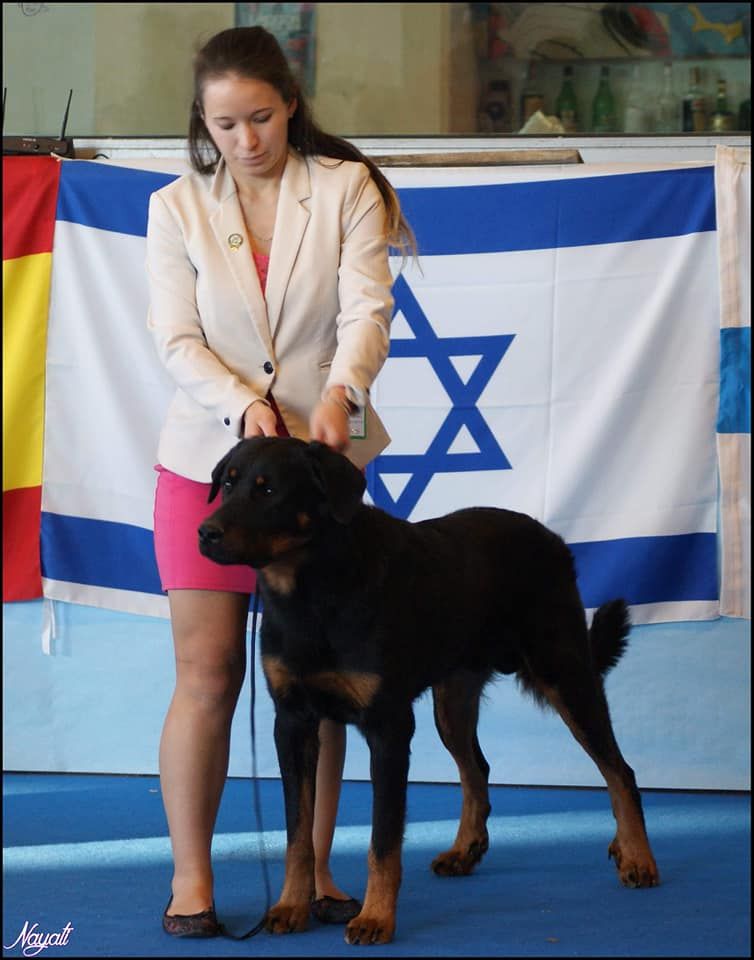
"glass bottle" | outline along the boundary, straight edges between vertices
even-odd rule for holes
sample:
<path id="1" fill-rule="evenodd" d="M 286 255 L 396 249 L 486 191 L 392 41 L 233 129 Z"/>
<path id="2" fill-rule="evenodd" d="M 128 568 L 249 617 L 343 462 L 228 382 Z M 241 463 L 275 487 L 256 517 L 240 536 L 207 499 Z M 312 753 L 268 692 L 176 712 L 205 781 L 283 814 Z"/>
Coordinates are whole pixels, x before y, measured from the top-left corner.
<path id="1" fill-rule="evenodd" d="M 572 81 L 573 71 L 572 66 L 565 66 L 563 72 L 563 80 L 561 89 L 555 102 L 555 114 L 560 120 L 565 132 L 570 133 L 578 130 L 578 104 Z"/>
<path id="2" fill-rule="evenodd" d="M 592 127 L 594 132 L 601 133 L 615 132 L 617 127 L 615 103 L 609 80 L 609 67 L 604 66 L 601 68 L 599 85 L 592 104 Z"/>
<path id="3" fill-rule="evenodd" d="M 751 131 L 751 110 L 750 95 L 747 99 L 741 102 L 738 113 L 737 129 L 741 131 Z"/>
<path id="4" fill-rule="evenodd" d="M 726 131 L 734 129 L 735 123 L 735 119 L 732 112 L 728 110 L 727 101 L 727 85 L 724 77 L 718 78 L 718 85 L 715 110 L 711 119 L 711 129 L 714 131 Z"/>
<path id="5" fill-rule="evenodd" d="M 658 101 L 656 131 L 663 133 L 677 133 L 680 127 L 679 120 L 678 100 L 673 91 L 672 76 L 672 65 L 669 61 L 664 64 L 663 87 Z"/>
<path id="6" fill-rule="evenodd" d="M 705 99 L 700 82 L 700 71 L 698 67 L 692 67 L 690 71 L 690 85 L 683 98 L 682 128 L 684 132 L 703 132 L 706 128 L 706 116 L 707 112 Z"/>
<path id="7" fill-rule="evenodd" d="M 536 73 L 536 66 L 534 62 L 529 62 L 520 98 L 519 127 L 522 127 L 531 116 L 538 110 L 544 110 L 544 97 L 537 82 Z"/>
<path id="8" fill-rule="evenodd" d="M 511 132 L 512 127 L 510 89 L 507 81 L 503 79 L 489 81 L 488 88 L 482 101 L 479 116 L 479 132 L 492 133 Z"/>
<path id="9" fill-rule="evenodd" d="M 642 90 L 639 69 L 638 65 L 633 65 L 632 78 L 628 91 L 625 108 L 623 130 L 627 133 L 646 133 L 648 127 L 646 105 L 646 98 Z"/>

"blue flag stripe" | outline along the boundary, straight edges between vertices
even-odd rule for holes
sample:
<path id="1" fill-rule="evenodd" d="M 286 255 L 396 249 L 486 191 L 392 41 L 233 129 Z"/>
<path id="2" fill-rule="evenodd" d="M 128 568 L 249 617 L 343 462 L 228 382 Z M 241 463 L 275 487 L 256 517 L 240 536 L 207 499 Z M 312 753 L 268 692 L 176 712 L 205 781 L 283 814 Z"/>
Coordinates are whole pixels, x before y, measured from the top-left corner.
<path id="1" fill-rule="evenodd" d="M 154 594 L 163 594 L 155 557 L 153 531 L 133 525 L 41 512 L 41 569 L 43 577 L 68 582 Z"/>
<path id="2" fill-rule="evenodd" d="M 420 255 L 448 255 L 548 249 L 659 238 L 715 230 L 714 167 L 703 167 L 678 170 L 625 174 L 514 184 L 399 190 L 402 207 L 417 236 Z M 656 202 L 648 203 L 647 196 L 653 196 Z"/>
<path id="3" fill-rule="evenodd" d="M 721 329 L 720 350 L 720 392 L 718 426 L 718 433 L 751 433 L 751 327 L 726 327 Z"/>
<path id="4" fill-rule="evenodd" d="M 641 240 L 715 230 L 714 167 L 708 167 L 521 183 L 450 187 L 404 188 L 398 190 L 403 209 L 416 234 L 420 256 L 464 254 L 532 250 Z M 117 170 L 84 160 L 62 165 L 57 218 L 96 228 L 145 237 L 149 194 L 177 178 L 173 175 L 130 169 Z M 647 195 L 652 195 L 656 202 L 647 204 Z"/>
<path id="5" fill-rule="evenodd" d="M 719 598 L 717 566 L 717 539 L 715 533 L 696 533 L 682 535 L 630 538 L 608 541 L 569 544 L 574 557 L 582 598 L 586 607 L 596 607 L 620 595 L 631 605 L 685 601 L 713 601 Z"/>
<path id="6" fill-rule="evenodd" d="M 133 169 L 119 169 L 92 162 L 82 161 L 64 162 L 61 170 L 56 219 L 105 230 L 137 236 L 146 237 L 149 198 L 152 193 L 176 179 L 176 175 Z"/>
<path id="7" fill-rule="evenodd" d="M 620 595 L 631 605 L 659 602 L 712 600 L 718 599 L 716 534 L 702 533 L 675 536 L 649 537 L 572 544 L 582 597 L 586 607 L 595 607 Z M 73 517 L 43 512 L 41 533 L 42 575 L 47 578 L 96 586 L 156 594 L 162 593 L 155 557 L 152 531 L 131 525 Z"/>

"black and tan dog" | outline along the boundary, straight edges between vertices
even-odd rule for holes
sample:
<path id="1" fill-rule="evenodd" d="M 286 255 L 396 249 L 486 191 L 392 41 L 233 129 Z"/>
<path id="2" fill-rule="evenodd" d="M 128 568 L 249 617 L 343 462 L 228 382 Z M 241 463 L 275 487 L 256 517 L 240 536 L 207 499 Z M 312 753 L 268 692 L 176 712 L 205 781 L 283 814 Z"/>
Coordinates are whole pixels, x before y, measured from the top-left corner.
<path id="1" fill-rule="evenodd" d="M 648 841 L 636 780 L 615 742 L 602 680 L 624 651 L 629 627 L 625 603 L 617 599 L 599 608 L 588 631 L 571 555 L 563 540 L 529 516 L 500 509 L 475 508 L 412 524 L 363 504 L 364 476 L 345 458 L 322 445 L 293 439 L 259 438 L 241 442 L 215 467 L 210 500 L 222 489 L 224 503 L 199 527 L 200 552 L 219 563 L 248 564 L 258 570 L 264 609 L 261 642 L 263 667 L 276 710 L 275 737 L 285 797 L 288 841 L 285 880 L 279 902 L 267 914 L 267 928 L 274 932 L 301 931 L 307 926 L 313 889 L 312 823 L 319 720 L 323 715 L 358 727 L 370 747 L 373 811 L 368 880 L 362 911 L 345 928 L 349 943 L 386 943 L 393 937 L 401 864 L 410 743 L 414 730 L 413 701 L 431 685 L 437 731 L 458 765 L 464 804 L 455 843 L 431 863 L 436 875 L 468 875 L 488 848 L 488 767 L 476 735 L 480 693 L 495 673 L 512 674 L 542 703 L 554 707 L 606 779 L 618 831 L 608 850 L 626 887 L 657 885 L 658 873 Z"/>

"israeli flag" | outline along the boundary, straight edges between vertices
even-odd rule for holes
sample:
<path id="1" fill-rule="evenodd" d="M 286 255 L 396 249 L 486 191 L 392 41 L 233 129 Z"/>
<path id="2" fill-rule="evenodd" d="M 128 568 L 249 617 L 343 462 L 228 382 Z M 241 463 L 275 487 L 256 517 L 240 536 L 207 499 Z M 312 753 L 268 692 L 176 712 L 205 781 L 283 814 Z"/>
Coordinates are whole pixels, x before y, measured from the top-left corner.
<path id="1" fill-rule="evenodd" d="M 719 323 L 713 166 L 684 167 L 586 175 L 584 167 L 505 175 L 505 181 L 471 184 L 410 185 L 405 174 L 400 198 L 419 240 L 420 270 L 411 264 L 395 281 L 396 304 L 390 356 L 376 386 L 375 401 L 394 442 L 370 468 L 369 487 L 376 504 L 414 521 L 470 505 L 498 506 L 530 514 L 564 537 L 575 555 L 582 598 L 589 609 L 620 595 L 630 603 L 634 622 L 714 617 L 718 614 L 716 428 L 719 373 Z"/>
<path id="2" fill-rule="evenodd" d="M 719 323 L 713 166 L 679 164 L 666 168 L 636 166 L 387 171 L 420 243 L 418 265 L 394 260 L 396 302 L 390 356 L 373 389 L 373 400 L 393 439 L 391 445 L 367 470 L 372 502 L 410 521 L 473 505 L 497 506 L 530 513 L 565 538 L 574 553 L 583 600 L 590 610 L 614 596 L 628 599 L 635 623 L 718 616 L 716 426 L 719 385 Z M 54 243 L 47 357 L 41 552 L 44 596 L 131 612 L 167 616 L 152 549 L 152 506 L 158 433 L 174 387 L 157 359 L 146 325 L 145 235 L 149 195 L 186 169 L 183 162 L 146 161 L 143 168 L 63 160 Z"/>

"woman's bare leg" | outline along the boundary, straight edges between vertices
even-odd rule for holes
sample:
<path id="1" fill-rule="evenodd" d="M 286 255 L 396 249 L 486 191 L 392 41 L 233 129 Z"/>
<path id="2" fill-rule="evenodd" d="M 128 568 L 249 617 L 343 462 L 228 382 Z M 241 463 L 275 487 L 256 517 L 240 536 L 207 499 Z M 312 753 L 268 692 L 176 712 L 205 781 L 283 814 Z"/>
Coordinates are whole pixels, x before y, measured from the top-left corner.
<path id="1" fill-rule="evenodd" d="M 336 886 L 331 875 L 329 860 L 334 833 L 344 765 L 346 742 L 346 726 L 327 719 L 321 719 L 319 728 L 320 748 L 317 768 L 313 834 L 313 841 L 315 857 L 315 897 L 319 899 L 325 896 L 346 900 L 350 897 Z"/>
<path id="2" fill-rule="evenodd" d="M 217 814 L 228 768 L 231 722 L 245 673 L 245 637 L 249 596 L 230 592 L 190 590 L 174 590 L 169 595 L 176 662 L 176 688 L 164 723 L 159 756 L 161 790 L 168 822 L 174 861 L 170 914 L 193 914 L 207 909 L 213 904 L 213 877 L 211 863 L 211 844 Z"/>

